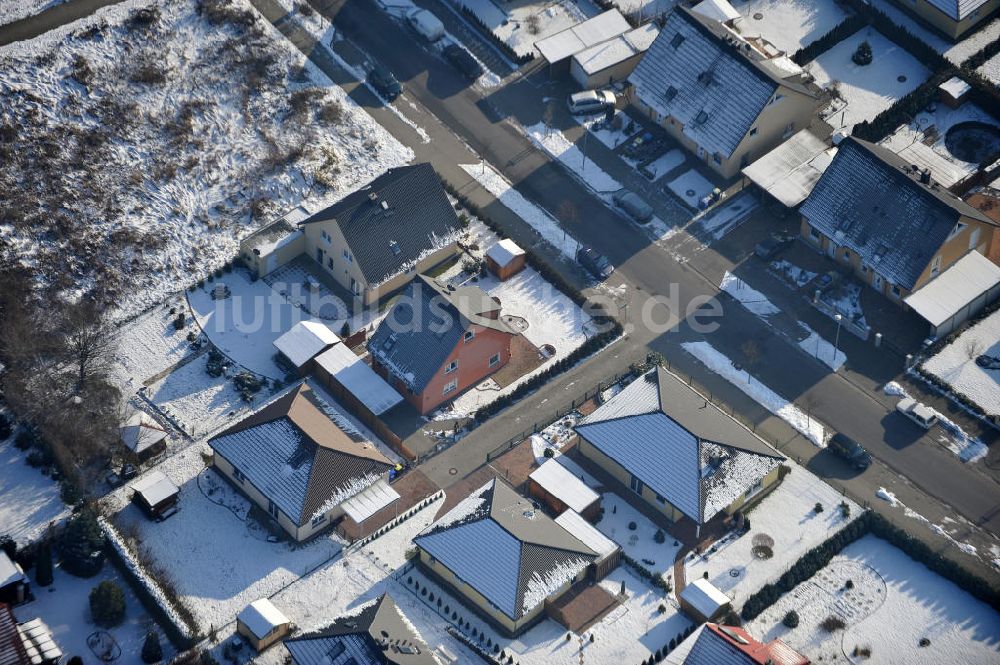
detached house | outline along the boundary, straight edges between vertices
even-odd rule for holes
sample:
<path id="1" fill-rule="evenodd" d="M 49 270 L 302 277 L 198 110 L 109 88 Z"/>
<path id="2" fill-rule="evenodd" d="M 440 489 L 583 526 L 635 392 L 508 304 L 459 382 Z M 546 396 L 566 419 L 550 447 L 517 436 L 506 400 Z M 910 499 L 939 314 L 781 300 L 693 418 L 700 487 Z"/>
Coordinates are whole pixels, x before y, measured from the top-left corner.
<path id="1" fill-rule="evenodd" d="M 785 55 L 766 43 L 747 41 L 728 26 L 678 6 L 667 18 L 657 38 L 628 79 L 633 88 L 632 101 L 649 119 L 663 126 L 669 134 L 721 176 L 732 178 L 742 168 L 809 124 L 818 102 L 817 96 L 804 85 L 806 74 Z"/>
<path id="2" fill-rule="evenodd" d="M 301 542 L 311 537 L 345 514 L 351 515 L 354 504 L 364 504 L 365 511 L 375 504 L 377 509 L 389 504 L 399 496 L 388 484 L 387 479 L 392 463 L 307 385 L 303 383 L 265 405 L 259 410 L 209 440 L 213 453 L 213 465 L 252 501 L 274 518 L 293 539 Z"/>
<path id="3" fill-rule="evenodd" d="M 957 40 L 973 29 L 985 19 L 991 16 L 1000 6 L 1000 0 L 909 0 L 905 2 L 899 2 L 899 6 L 928 23 L 942 33 L 953 39 Z"/>
<path id="4" fill-rule="evenodd" d="M 934 181 L 931 173 L 910 164 L 884 147 L 850 137 L 841 142 L 836 155 L 801 207 L 801 234 L 805 242 L 849 268 L 864 282 L 892 300 L 901 301 L 936 277 L 971 250 L 990 255 L 996 224 L 986 215 L 962 200 Z"/>
<path id="5" fill-rule="evenodd" d="M 784 458 L 758 437 L 665 369 L 657 367 L 636 379 L 619 393 L 582 420 L 575 428 L 579 437 L 578 454 L 612 476 L 673 522 L 688 517 L 698 528 L 722 513 L 729 515 L 762 497 L 779 479 L 779 467 Z"/>
<path id="6" fill-rule="evenodd" d="M 426 162 L 392 169 L 329 207 L 293 225 L 285 219 L 247 238 L 241 245 L 241 256 L 250 269 L 262 277 L 303 254 L 314 261 L 322 271 L 366 306 L 402 288 L 417 274 L 431 269 L 458 253 L 457 240 L 462 226 L 432 166 Z"/>
<path id="7" fill-rule="evenodd" d="M 388 380 L 421 414 L 426 414 L 503 367 L 511 358 L 511 341 L 516 333 L 500 318 L 501 305 L 480 288 L 473 286 L 457 287 L 420 275 L 390 310 L 368 343 L 373 369 Z"/>

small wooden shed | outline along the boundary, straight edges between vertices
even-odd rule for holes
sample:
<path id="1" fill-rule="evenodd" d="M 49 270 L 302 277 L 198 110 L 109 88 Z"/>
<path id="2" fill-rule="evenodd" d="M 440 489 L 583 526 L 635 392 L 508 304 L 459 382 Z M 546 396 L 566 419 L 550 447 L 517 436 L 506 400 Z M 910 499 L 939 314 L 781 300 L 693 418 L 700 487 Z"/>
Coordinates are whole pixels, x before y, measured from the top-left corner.
<path id="1" fill-rule="evenodd" d="M 133 491 L 133 499 L 147 514 L 150 518 L 159 521 L 163 520 L 177 512 L 177 507 L 179 496 L 179 488 L 161 471 L 155 470 L 148 473 L 132 483 L 130 487 Z"/>
<path id="2" fill-rule="evenodd" d="M 149 415 L 141 411 L 136 411 L 120 429 L 121 441 L 128 450 L 134 461 L 143 462 L 166 451 L 168 433 L 160 424 Z"/>
<path id="3" fill-rule="evenodd" d="M 486 262 L 488 269 L 503 282 L 524 269 L 526 262 L 526 252 L 510 239 L 503 239 L 492 246 L 486 253 Z"/>
<path id="4" fill-rule="evenodd" d="M 290 633 L 291 629 L 291 621 L 267 599 L 259 599 L 247 606 L 237 617 L 237 632 L 246 638 L 252 647 L 259 652 L 263 651 Z"/>
<path id="5" fill-rule="evenodd" d="M 706 579 L 697 579 L 688 583 L 679 595 L 680 608 L 698 622 L 712 621 L 722 616 L 731 609 L 731 601 L 725 594 Z"/>

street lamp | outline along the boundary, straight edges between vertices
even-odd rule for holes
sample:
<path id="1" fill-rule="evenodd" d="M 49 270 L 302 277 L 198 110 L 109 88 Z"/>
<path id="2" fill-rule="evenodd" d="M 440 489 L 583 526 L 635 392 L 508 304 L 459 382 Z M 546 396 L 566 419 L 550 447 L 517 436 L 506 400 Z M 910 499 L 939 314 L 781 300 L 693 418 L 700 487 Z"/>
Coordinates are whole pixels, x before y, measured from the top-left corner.
<path id="1" fill-rule="evenodd" d="M 842 315 L 838 313 L 834 317 L 837 323 L 837 327 L 835 339 L 835 350 L 833 360 L 832 360 L 835 373 L 837 370 L 837 366 L 836 362 L 839 351 L 839 338 L 842 320 L 843 319 Z"/>

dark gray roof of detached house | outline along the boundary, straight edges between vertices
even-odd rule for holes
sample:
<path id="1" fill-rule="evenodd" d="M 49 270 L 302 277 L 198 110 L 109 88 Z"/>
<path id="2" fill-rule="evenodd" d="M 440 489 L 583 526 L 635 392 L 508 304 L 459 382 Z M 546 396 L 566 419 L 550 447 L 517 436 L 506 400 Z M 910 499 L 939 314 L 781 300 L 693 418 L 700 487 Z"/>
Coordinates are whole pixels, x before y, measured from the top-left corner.
<path id="1" fill-rule="evenodd" d="M 596 558 L 597 554 L 500 479 L 495 478 L 452 507 L 412 541 L 429 554 L 511 619 L 517 620 L 543 602 Z"/>
<path id="2" fill-rule="evenodd" d="M 369 352 L 415 392 L 420 392 L 442 366 L 469 328 L 478 326 L 515 334 L 499 317 L 500 304 L 481 289 L 474 286 L 450 286 L 419 274 L 391 309 L 368 343 Z"/>
<path id="3" fill-rule="evenodd" d="M 440 665 L 425 642 L 404 617 L 389 594 L 384 594 L 366 606 L 357 614 L 339 618 L 327 628 L 284 641 L 295 665 L 376 665 Z"/>
<path id="4" fill-rule="evenodd" d="M 879 274 L 893 284 L 911 289 L 962 215 L 992 224 L 988 217 L 931 180 L 931 185 L 920 183 L 920 173 L 904 160 L 884 147 L 849 137 L 840 144 L 837 154 L 799 210 L 812 226 L 839 245 L 855 252 Z"/>
<path id="5" fill-rule="evenodd" d="M 668 17 L 657 38 L 629 77 L 637 96 L 664 116 L 671 116 L 683 123 L 683 132 L 709 153 L 730 156 L 753 125 L 780 85 L 813 95 L 799 84 L 781 79 L 747 54 L 742 53 L 735 36 L 718 23 L 678 6 Z"/>
<path id="6" fill-rule="evenodd" d="M 431 164 L 421 163 L 392 169 L 329 207 L 305 220 L 302 225 L 335 220 L 342 232 L 365 279 L 371 284 L 379 284 L 417 261 L 428 252 L 449 244 L 462 227 Z"/>

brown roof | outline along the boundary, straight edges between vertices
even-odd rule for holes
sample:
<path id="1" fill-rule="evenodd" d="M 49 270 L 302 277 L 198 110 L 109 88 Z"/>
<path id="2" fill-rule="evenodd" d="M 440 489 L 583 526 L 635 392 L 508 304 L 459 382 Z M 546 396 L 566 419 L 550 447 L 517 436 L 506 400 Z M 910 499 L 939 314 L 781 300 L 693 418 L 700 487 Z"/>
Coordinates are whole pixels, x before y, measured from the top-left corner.
<path id="1" fill-rule="evenodd" d="M 0 665 L 30 665 L 30 661 L 17 628 L 16 620 L 9 605 L 5 603 L 0 603 Z"/>

